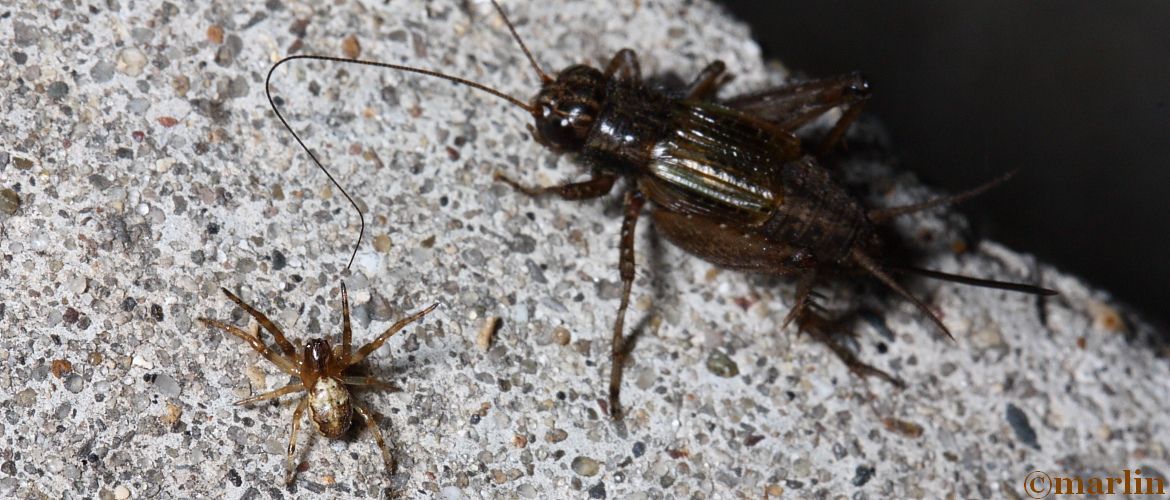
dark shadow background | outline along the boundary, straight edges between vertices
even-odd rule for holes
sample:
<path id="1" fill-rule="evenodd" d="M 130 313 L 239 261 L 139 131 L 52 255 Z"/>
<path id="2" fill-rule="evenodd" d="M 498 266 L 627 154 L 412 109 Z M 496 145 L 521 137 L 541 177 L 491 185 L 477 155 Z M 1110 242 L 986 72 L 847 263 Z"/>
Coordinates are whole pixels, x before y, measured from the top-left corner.
<path id="1" fill-rule="evenodd" d="M 928 184 L 954 192 L 979 184 L 1014 168 L 1021 172 L 1011 182 L 961 207 L 984 236 L 1037 256 L 1110 291 L 1165 327 L 1170 321 L 1170 107 L 1170 2 L 1155 0 L 1057 0 L 905 1 L 895 4 L 865 0 L 784 1 L 720 0 L 739 18 L 748 21 L 767 58 L 775 58 L 799 74 L 821 77 L 859 69 L 873 83 L 874 95 L 866 109 L 888 127 L 896 156 Z"/>

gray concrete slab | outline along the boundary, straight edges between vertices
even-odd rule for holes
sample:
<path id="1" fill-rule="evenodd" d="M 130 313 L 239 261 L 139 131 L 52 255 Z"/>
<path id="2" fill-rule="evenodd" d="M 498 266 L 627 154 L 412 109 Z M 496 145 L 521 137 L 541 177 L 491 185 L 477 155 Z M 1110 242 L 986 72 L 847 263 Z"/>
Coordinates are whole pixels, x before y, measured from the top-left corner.
<path id="1" fill-rule="evenodd" d="M 0 497 L 209 498 L 436 496 L 473 497 L 757 498 L 761 496 L 858 498 L 1023 496 L 1024 476 L 1037 469 L 1059 476 L 1109 476 L 1140 468 L 1145 478 L 1167 474 L 1168 366 L 1150 328 L 1100 291 L 1018 252 L 989 242 L 955 253 L 968 227 L 959 214 L 922 214 L 898 223 L 900 232 L 930 253 L 924 266 L 1002 279 L 1040 281 L 1062 293 L 1051 300 L 915 280 L 909 286 L 940 312 L 957 341 L 939 341 L 928 320 L 903 301 L 845 283 L 827 289 L 833 308 L 873 310 L 855 324 L 861 357 L 906 379 L 907 390 L 855 379 L 827 349 L 779 325 L 792 300 L 792 284 L 717 269 L 653 237 L 650 223 L 642 224 L 631 322 L 644 331 L 628 369 L 624 395 L 630 416 L 616 424 L 600 414 L 610 362 L 608 333 L 617 305 L 618 202 L 532 201 L 491 180 L 497 169 L 544 186 L 585 174 L 573 158 L 555 156 L 527 139 L 524 112 L 457 86 L 398 73 L 318 64 L 287 65 L 273 77 L 294 123 L 366 209 L 368 232 L 351 273 L 342 273 L 357 229 L 355 214 L 275 122 L 262 93 L 265 72 L 289 51 L 341 54 L 352 35 L 363 57 L 442 69 L 528 97 L 538 81 L 484 2 L 174 2 L 18 3 L 1 8 L 0 107 L 4 119 L 0 156 L 0 268 Z M 237 407 L 231 402 L 284 384 L 286 377 L 239 341 L 195 323 L 200 315 L 249 324 L 217 288 L 234 289 L 299 339 L 340 332 L 339 284 L 344 275 L 354 301 L 355 337 L 365 342 L 406 312 L 438 300 L 441 309 L 388 342 L 367 364 L 370 373 L 396 381 L 401 393 L 359 392 L 392 443 L 400 471 L 387 475 L 368 431 L 331 442 L 302 427 L 300 453 L 306 467 L 291 490 L 282 485 L 293 400 Z M 784 68 L 766 65 L 744 26 L 707 2 L 507 2 L 521 33 L 548 69 L 582 61 L 601 65 L 622 46 L 638 49 L 646 73 L 674 72 L 686 78 L 719 57 L 737 74 L 729 94 L 782 80 Z M 843 167 L 850 179 L 867 182 L 870 203 L 888 205 L 925 198 L 930 192 L 882 162 L 857 161 Z M 494 315 L 503 322 L 486 352 L 476 345 L 480 328 Z"/>

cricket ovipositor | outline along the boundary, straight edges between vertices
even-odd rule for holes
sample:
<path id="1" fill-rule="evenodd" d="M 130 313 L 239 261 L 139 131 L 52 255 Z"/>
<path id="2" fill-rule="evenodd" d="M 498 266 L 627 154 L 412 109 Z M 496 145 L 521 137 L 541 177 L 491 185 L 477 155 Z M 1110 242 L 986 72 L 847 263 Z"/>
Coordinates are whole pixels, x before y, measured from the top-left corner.
<path id="1" fill-rule="evenodd" d="M 870 276 L 913 304 L 949 338 L 950 332 L 928 306 L 905 290 L 889 273 L 893 270 L 972 285 L 1036 294 L 1054 294 L 1044 288 L 955 275 L 886 262 L 876 225 L 898 216 L 955 203 L 1001 183 L 1005 177 L 965 193 L 905 206 L 868 208 L 842 187 L 796 134 L 796 130 L 835 108 L 843 111 L 818 148 L 826 152 L 839 142 L 869 96 L 869 84 L 856 73 L 787 85 L 727 99 L 716 98 L 717 91 L 728 78 L 724 63 L 715 60 L 677 94 L 646 85 L 633 50 L 621 49 L 603 70 L 578 63 L 550 77 L 537 63 L 498 4 L 492 2 L 541 81 L 540 91 L 529 103 L 480 83 L 432 70 L 374 61 L 315 55 L 292 55 L 276 63 L 269 72 L 268 82 L 278 66 L 299 59 L 366 65 L 444 79 L 494 95 L 526 111 L 535 121 L 528 127 L 535 141 L 556 152 L 573 154 L 593 170 L 588 180 L 543 188 L 526 187 L 497 172 L 496 178 L 531 196 L 553 195 L 570 201 L 603 197 L 623 181 L 623 218 L 619 248 L 620 302 L 613 326 L 608 404 L 611 415 L 620 416 L 619 398 L 622 369 L 626 355 L 624 321 L 634 278 L 634 235 L 638 219 L 647 207 L 657 233 L 683 250 L 725 268 L 796 278 L 796 298 L 783 323 L 793 322 L 825 344 L 857 375 L 876 375 L 900 386 L 900 380 L 863 362 L 833 338 L 830 321 L 814 310 L 813 287 L 830 274 Z M 319 168 L 326 170 L 288 124 L 273 101 L 273 110 Z"/>

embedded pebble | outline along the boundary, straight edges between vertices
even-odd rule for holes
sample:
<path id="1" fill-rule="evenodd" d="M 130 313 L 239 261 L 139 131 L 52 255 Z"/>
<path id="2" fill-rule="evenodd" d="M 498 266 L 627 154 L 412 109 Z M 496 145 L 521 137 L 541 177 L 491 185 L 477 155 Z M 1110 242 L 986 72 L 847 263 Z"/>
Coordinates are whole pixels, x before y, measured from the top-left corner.
<path id="1" fill-rule="evenodd" d="M 162 416 L 159 417 L 162 424 L 169 428 L 174 428 L 179 423 L 182 413 L 182 408 L 171 402 L 167 402 L 165 410 Z"/>
<path id="2" fill-rule="evenodd" d="M 356 59 L 361 55 L 361 46 L 356 36 L 355 35 L 351 35 L 342 40 L 342 52 L 347 58 Z"/>
<path id="3" fill-rule="evenodd" d="M 37 393 L 33 389 L 29 388 L 16 394 L 14 400 L 17 405 L 20 406 L 28 407 L 37 401 Z"/>
<path id="4" fill-rule="evenodd" d="M 568 433 L 561 429 L 551 429 L 545 433 L 545 440 L 551 443 L 556 443 L 562 441 L 568 437 Z"/>
<path id="5" fill-rule="evenodd" d="M 720 351 L 712 351 L 708 357 L 706 364 L 707 370 L 716 376 L 728 378 L 738 376 L 739 370 L 737 363 L 724 353 Z"/>
<path id="6" fill-rule="evenodd" d="M 99 60 L 90 68 L 89 75 L 96 83 L 104 83 L 111 80 L 116 69 L 114 64 L 107 60 Z"/>
<path id="7" fill-rule="evenodd" d="M 584 456 L 578 456 L 572 460 L 571 465 L 572 470 L 579 475 L 589 477 L 596 475 L 600 469 L 600 464 L 594 459 Z"/>
<path id="8" fill-rule="evenodd" d="M 165 396 L 171 397 L 175 397 L 179 396 L 181 389 L 179 385 L 175 379 L 169 375 L 165 374 L 159 374 L 154 380 L 154 384 L 158 391 Z"/>
<path id="9" fill-rule="evenodd" d="M 606 499 L 606 494 L 605 485 L 603 481 L 591 487 L 588 491 L 590 499 Z"/>
<path id="10" fill-rule="evenodd" d="M 61 81 L 57 81 L 49 85 L 48 90 L 48 96 L 53 99 L 60 99 L 66 96 L 69 92 L 69 87 L 67 83 Z"/>
<path id="11" fill-rule="evenodd" d="M 571 335 L 570 331 L 566 328 L 562 327 L 556 327 L 553 332 L 553 338 L 554 342 L 561 346 L 565 346 L 569 344 L 571 340 Z"/>
<path id="12" fill-rule="evenodd" d="M 1027 415 L 1019 408 L 1012 403 L 1008 403 L 1006 409 L 1005 416 L 1007 421 L 1013 430 L 1017 439 L 1024 444 L 1039 450 L 1040 448 L 1037 438 L 1036 432 L 1030 424 Z"/>
<path id="13" fill-rule="evenodd" d="M 476 340 L 476 344 L 479 349 L 484 352 L 489 350 L 496 332 L 499 328 L 501 321 L 498 316 L 491 316 L 484 321 L 478 333 Z"/>
<path id="14" fill-rule="evenodd" d="M 126 47 L 118 52 L 116 69 L 118 72 L 131 77 L 136 77 L 140 75 L 147 62 L 145 54 L 140 50 L 135 47 Z"/>
<path id="15" fill-rule="evenodd" d="M 81 392 L 84 386 L 84 381 L 81 376 L 74 374 L 70 374 L 66 379 L 64 384 L 66 389 L 70 392 L 76 394 Z"/>
<path id="16" fill-rule="evenodd" d="M 52 360 L 51 367 L 51 372 L 55 377 L 59 379 L 73 372 L 73 368 L 72 363 L 64 359 Z"/>
<path id="17" fill-rule="evenodd" d="M 18 194 L 14 191 L 10 189 L 5 188 L 0 190 L 0 214 L 7 216 L 13 215 L 20 209 L 21 200 Z"/>
<path id="18" fill-rule="evenodd" d="M 855 470 L 855 474 L 851 484 L 858 487 L 863 486 L 874 476 L 875 470 L 873 467 L 864 465 L 858 465 Z"/>
<path id="19" fill-rule="evenodd" d="M 391 248 L 392 242 L 389 236 L 383 234 L 375 237 L 373 244 L 375 249 L 379 252 L 384 253 L 388 252 Z"/>
<path id="20" fill-rule="evenodd" d="M 1093 323 L 1095 328 L 1099 330 L 1116 333 L 1125 331 L 1125 324 L 1117 310 L 1106 303 L 1093 300 L 1089 302 L 1089 310 L 1093 317 Z"/>

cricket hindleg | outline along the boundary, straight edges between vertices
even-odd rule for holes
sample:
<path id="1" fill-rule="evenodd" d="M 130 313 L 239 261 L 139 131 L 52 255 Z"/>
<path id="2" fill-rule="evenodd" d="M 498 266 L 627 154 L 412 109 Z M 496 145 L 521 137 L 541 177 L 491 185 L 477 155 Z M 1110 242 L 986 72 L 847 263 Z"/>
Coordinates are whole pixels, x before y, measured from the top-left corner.
<path id="1" fill-rule="evenodd" d="M 624 81 L 637 82 L 641 81 L 641 75 L 640 66 L 635 52 L 631 49 L 627 48 L 623 48 L 617 52 L 608 65 L 604 73 L 604 78 L 608 81 L 616 75 L 619 81 Z"/>
<path id="2" fill-rule="evenodd" d="M 726 73 L 726 66 L 724 62 L 720 60 L 716 60 L 705 67 L 689 85 L 684 94 L 686 99 L 691 100 L 705 100 L 713 98 L 720 87 L 729 81 L 732 77 Z"/>
<path id="3" fill-rule="evenodd" d="M 794 304 L 785 318 L 782 323 L 781 330 L 785 330 L 791 322 L 801 316 L 809 306 L 809 298 L 812 293 L 812 289 L 815 282 L 816 275 L 815 270 L 810 269 L 801 273 L 798 278 Z"/>
<path id="4" fill-rule="evenodd" d="M 609 193 L 617 179 L 616 175 L 600 174 L 590 179 L 579 182 L 547 187 L 532 187 L 523 185 L 507 176 L 501 172 L 497 172 L 494 176 L 495 180 L 505 182 L 517 190 L 531 197 L 537 197 L 552 194 L 566 200 L 586 200 L 600 197 Z"/>
<path id="5" fill-rule="evenodd" d="M 812 338 L 828 347 L 847 367 L 852 373 L 861 378 L 872 377 L 878 377 L 901 389 L 905 387 L 905 383 L 900 379 L 882 370 L 863 362 L 851 351 L 834 337 L 833 330 L 833 322 L 806 307 L 801 311 L 796 320 L 799 329 L 809 334 Z"/>
<path id="6" fill-rule="evenodd" d="M 626 192 L 624 203 L 624 217 L 621 231 L 619 272 L 622 282 L 622 290 L 621 301 L 614 325 L 611 347 L 611 372 L 608 396 L 608 401 L 611 418 L 620 419 L 622 415 L 620 404 L 620 396 L 621 382 L 625 359 L 628 354 L 624 344 L 624 317 L 629 304 L 629 300 L 635 275 L 635 258 L 634 249 L 636 224 L 645 200 L 641 193 L 635 189 Z"/>
<path id="7" fill-rule="evenodd" d="M 848 128 L 857 119 L 870 95 L 869 82 L 857 72 L 836 77 L 812 80 L 736 97 L 724 102 L 729 106 L 754 115 L 778 125 L 785 130 L 795 130 L 836 107 L 844 109 L 842 115 L 824 139 L 818 150 L 818 155 L 822 156 L 838 144 Z"/>

